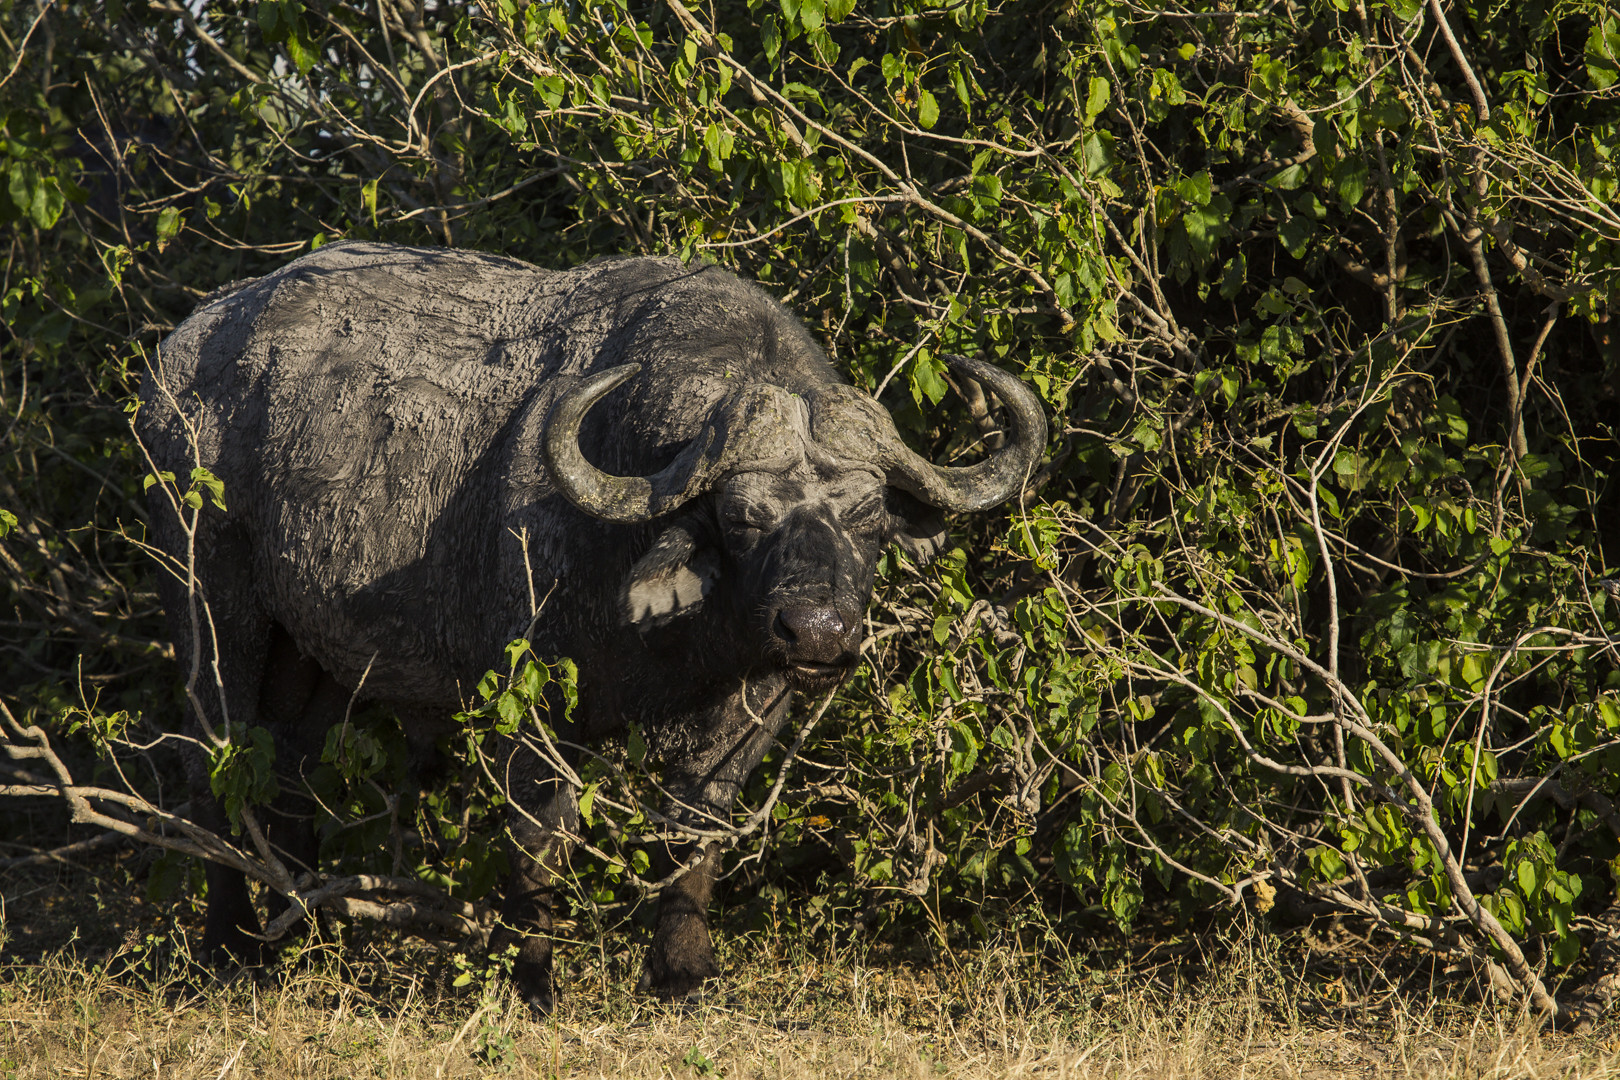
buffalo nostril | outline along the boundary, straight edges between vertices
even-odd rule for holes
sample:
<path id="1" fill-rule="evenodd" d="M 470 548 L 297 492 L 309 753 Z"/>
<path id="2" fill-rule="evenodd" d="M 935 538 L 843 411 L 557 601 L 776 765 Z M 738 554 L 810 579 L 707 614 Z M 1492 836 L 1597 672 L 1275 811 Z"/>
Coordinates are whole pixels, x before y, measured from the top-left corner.
<path id="1" fill-rule="evenodd" d="M 855 616 L 830 607 L 805 605 L 785 607 L 776 614 L 773 629 L 785 646 L 788 661 L 794 665 L 848 665 L 853 655 L 855 643 L 850 640 L 851 632 L 857 625 Z"/>
<path id="2" fill-rule="evenodd" d="M 777 621 L 786 632 L 783 636 L 791 640 L 802 640 L 826 635 L 841 636 L 849 626 L 844 616 L 834 609 L 821 607 L 787 607 L 778 612 Z"/>

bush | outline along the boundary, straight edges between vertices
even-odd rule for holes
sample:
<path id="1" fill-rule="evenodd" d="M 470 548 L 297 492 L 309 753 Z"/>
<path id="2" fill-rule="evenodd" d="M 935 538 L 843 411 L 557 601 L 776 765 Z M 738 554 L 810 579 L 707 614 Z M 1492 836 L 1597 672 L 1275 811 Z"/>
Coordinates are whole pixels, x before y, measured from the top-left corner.
<path id="1" fill-rule="evenodd" d="M 17 718 L 58 734 L 78 722 L 110 748 L 177 718 L 140 532 L 142 465 L 122 415 L 144 352 L 206 292 L 340 236 L 475 246 L 559 267 L 604 254 L 669 252 L 731 264 L 803 313 L 852 380 L 884 397 L 916 445 L 949 457 L 997 436 L 983 396 L 957 405 L 940 354 L 978 353 L 1023 374 L 1056 416 L 1048 458 L 1013 512 L 959 523 L 959 548 L 927 570 L 884 561 L 868 662 L 809 743 L 816 765 L 757 779 L 754 805 L 780 791 L 740 887 L 769 903 L 809 889 L 815 899 L 788 905 L 809 925 L 850 908 L 871 928 L 928 926 L 952 939 L 1011 926 L 1037 903 L 1062 933 L 1128 931 L 1146 916 L 1203 921 L 1240 906 L 1349 914 L 1443 950 L 1494 956 L 1544 1008 L 1543 978 L 1600 941 L 1620 849 L 1620 682 L 1604 547 L 1614 528 L 1615 301 L 1620 288 L 1620 20 L 1594 0 L 1552 6 L 1320 2 L 1235 12 L 1226 6 L 819 0 L 740 4 L 518 3 L 110 2 L 5 6 L 4 161 L 6 470 L 0 476 L 0 553 L 9 574 L 4 683 Z M 601 845 L 633 832 L 633 800 L 602 810 Z M 629 865 L 599 844 L 598 876 Z"/>

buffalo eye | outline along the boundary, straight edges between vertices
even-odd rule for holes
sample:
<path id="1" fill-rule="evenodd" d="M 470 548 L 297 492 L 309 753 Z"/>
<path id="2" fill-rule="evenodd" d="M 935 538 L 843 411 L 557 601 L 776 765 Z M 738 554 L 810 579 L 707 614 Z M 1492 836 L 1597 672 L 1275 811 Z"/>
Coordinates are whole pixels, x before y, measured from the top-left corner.
<path id="1" fill-rule="evenodd" d="M 875 533 L 885 531 L 889 523 L 889 515 L 887 505 L 881 493 L 874 493 L 863 498 L 844 513 L 843 520 L 846 527 L 856 531 Z"/>
<path id="2" fill-rule="evenodd" d="M 751 543 L 760 535 L 773 527 L 775 523 L 773 516 L 765 509 L 752 504 L 739 502 L 728 505 L 723 510 L 722 515 L 723 523 L 727 531 Z"/>

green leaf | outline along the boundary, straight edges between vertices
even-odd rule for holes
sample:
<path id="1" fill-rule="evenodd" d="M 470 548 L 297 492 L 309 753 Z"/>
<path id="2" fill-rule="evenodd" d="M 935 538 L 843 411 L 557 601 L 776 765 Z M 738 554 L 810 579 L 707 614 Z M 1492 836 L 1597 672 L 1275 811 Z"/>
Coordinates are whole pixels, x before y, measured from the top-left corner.
<path id="1" fill-rule="evenodd" d="M 1303 183 L 1307 174 L 1305 166 L 1296 164 L 1287 167 L 1279 171 L 1272 176 L 1269 182 L 1275 188 L 1286 191 L 1298 189 Z"/>
<path id="2" fill-rule="evenodd" d="M 563 657 L 556 662 L 558 680 L 563 689 L 565 701 L 565 717 L 571 718 L 578 703 L 578 667 L 571 658 Z"/>
<path id="3" fill-rule="evenodd" d="M 1175 106 L 1185 105 L 1187 98 L 1184 88 L 1175 73 L 1167 68 L 1161 68 L 1154 71 L 1150 94 L 1151 98 L 1163 101 L 1166 105 Z"/>
<path id="4" fill-rule="evenodd" d="M 1091 131 L 1082 142 L 1083 167 L 1086 174 L 1093 177 L 1099 176 L 1108 171 L 1115 160 L 1113 151 L 1114 137 L 1109 131 Z"/>
<path id="5" fill-rule="evenodd" d="M 982 208 L 999 206 L 1002 199 L 1003 187 L 1000 177 L 994 174 L 987 173 L 973 177 L 971 188 L 975 202 L 979 203 Z"/>
<path id="6" fill-rule="evenodd" d="M 1362 200 L 1365 193 L 1367 177 L 1365 166 L 1356 163 L 1347 165 L 1339 170 L 1336 187 L 1344 210 L 1353 210 Z"/>
<path id="7" fill-rule="evenodd" d="M 532 86 L 536 94 L 548 109 L 557 109 L 562 105 L 565 95 L 566 86 L 561 76 L 557 75 L 546 75 L 533 78 Z"/>
<path id="8" fill-rule="evenodd" d="M 931 130 L 935 125 L 939 117 L 939 107 L 935 96 L 929 91 L 925 89 L 918 89 L 918 123 L 924 130 Z"/>
<path id="9" fill-rule="evenodd" d="M 319 51 L 311 42 L 303 19 L 301 15 L 294 24 L 291 31 L 287 35 L 284 42 L 288 57 L 301 75 L 307 75 L 319 58 Z"/>
<path id="10" fill-rule="evenodd" d="M 924 400 L 937 405 L 946 395 L 948 387 L 943 378 L 945 367 L 943 362 L 934 357 L 930 350 L 921 349 L 908 370 L 914 398 L 920 406 Z"/>
<path id="11" fill-rule="evenodd" d="M 1603 697 L 1598 700 L 1599 713 L 1606 729 L 1610 731 L 1620 729 L 1620 706 L 1612 697 Z M 4 511 L 0 511 L 0 516 L 4 516 Z"/>
<path id="12" fill-rule="evenodd" d="M 1177 179 L 1173 185 L 1175 191 L 1192 207 L 1204 207 L 1210 204 L 1213 188 L 1211 176 L 1206 170 L 1195 174 Z"/>
<path id="13" fill-rule="evenodd" d="M 1278 228 L 1278 237 L 1288 254 L 1296 259 L 1304 259 L 1310 240 L 1317 230 L 1310 220 L 1300 215 L 1290 215 Z"/>
<path id="14" fill-rule="evenodd" d="M 1485 899 L 1486 905 L 1510 933 L 1521 936 L 1525 931 L 1525 910 L 1523 902 L 1512 888 L 1503 888 Z"/>
<path id="15" fill-rule="evenodd" d="M 1106 108 L 1111 96 L 1111 85 L 1107 79 L 1099 76 L 1093 76 L 1090 81 L 1085 107 L 1085 119 L 1089 123 Z"/>
<path id="16" fill-rule="evenodd" d="M 807 32 L 820 28 L 824 23 L 825 0 L 800 0 L 799 15 L 799 23 Z"/>
<path id="17" fill-rule="evenodd" d="M 226 510 L 224 498 L 224 483 L 207 469 L 202 467 L 195 467 L 191 473 L 191 478 L 193 489 L 199 486 L 207 490 L 215 506 L 222 511 Z"/>
<path id="18" fill-rule="evenodd" d="M 550 671 L 543 665 L 531 660 L 525 664 L 518 678 L 518 688 L 526 699 L 532 703 L 540 703 L 544 688 L 550 681 Z"/>
<path id="19" fill-rule="evenodd" d="M 801 159 L 782 161 L 778 167 L 783 195 L 795 206 L 801 210 L 810 208 L 816 202 L 816 186 L 814 182 L 814 160 Z"/>
<path id="20" fill-rule="evenodd" d="M 181 226 L 181 215 L 179 209 L 172 207 L 166 207 L 160 212 L 156 226 L 156 233 L 158 250 L 162 251 L 178 232 Z"/>
<path id="21" fill-rule="evenodd" d="M 521 722 L 525 711 L 525 706 L 517 694 L 508 691 L 500 694 L 496 700 L 497 706 L 497 712 L 503 723 L 499 726 L 503 734 L 509 734 L 517 729 Z"/>
<path id="22" fill-rule="evenodd" d="M 967 82 L 960 65 L 953 65 L 950 69 L 950 76 L 954 90 L 960 102 L 966 109 L 970 107 L 971 103 Z"/>
<path id="23" fill-rule="evenodd" d="M 824 26 L 820 26 L 806 32 L 806 40 L 811 46 L 819 63 L 825 67 L 831 67 L 836 64 L 841 49 L 832 39 Z"/>
<path id="24" fill-rule="evenodd" d="M 475 687 L 482 701 L 488 702 L 499 689 L 500 677 L 494 670 L 488 670 Z"/>
<path id="25" fill-rule="evenodd" d="M 56 224 L 65 208 L 66 200 L 58 178 L 51 176 L 41 176 L 33 187 L 28 207 L 28 217 L 40 230 L 49 230 Z"/>
<path id="26" fill-rule="evenodd" d="M 267 43 L 279 44 L 286 32 L 283 25 L 281 0 L 262 0 L 257 4 L 256 17 L 261 33 Z"/>
<path id="27" fill-rule="evenodd" d="M 1229 233 L 1227 215 L 1218 207 L 1188 209 L 1181 219 L 1190 245 L 1201 260 L 1208 260 L 1217 242 Z"/>
<path id="28" fill-rule="evenodd" d="M 1155 452 L 1163 446 L 1163 440 L 1159 424 L 1149 418 L 1140 421 L 1135 425 L 1130 434 L 1130 439 L 1144 450 L 1150 453 Z"/>
<path id="29" fill-rule="evenodd" d="M 1620 20 L 1611 17 L 1594 24 L 1586 42 L 1584 52 L 1586 70 L 1595 88 L 1600 91 L 1607 90 L 1620 80 Z"/>
<path id="30" fill-rule="evenodd" d="M 0 508 L 0 537 L 3 537 L 15 529 L 18 524 L 18 519 L 14 514 L 7 510 Z"/>
<path id="31" fill-rule="evenodd" d="M 1515 871 L 1514 879 L 1522 896 L 1529 900 L 1540 890 L 1539 866 L 1531 859 L 1527 858 L 1518 862 Z"/>
<path id="32" fill-rule="evenodd" d="M 768 15 L 760 25 L 761 42 L 767 62 L 774 66 L 777 61 L 782 42 L 781 32 L 776 19 Z"/>

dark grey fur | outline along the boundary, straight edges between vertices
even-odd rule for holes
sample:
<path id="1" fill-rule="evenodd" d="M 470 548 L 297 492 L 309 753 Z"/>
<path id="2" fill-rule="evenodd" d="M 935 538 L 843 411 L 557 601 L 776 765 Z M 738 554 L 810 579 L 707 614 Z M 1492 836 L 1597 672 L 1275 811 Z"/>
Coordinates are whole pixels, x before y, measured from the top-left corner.
<path id="1" fill-rule="evenodd" d="M 230 512 L 204 511 L 197 541 L 197 577 L 217 629 L 223 693 L 203 695 L 209 721 L 268 727 L 284 769 L 312 759 L 363 677 L 363 698 L 394 708 L 412 739 L 426 745 L 512 638 L 528 635 L 539 653 L 574 657 L 582 675 L 573 739 L 590 745 L 638 721 L 662 758 L 677 817 L 708 827 L 727 818 L 735 795 L 785 722 L 792 690 L 835 686 L 855 662 L 876 556 L 894 539 L 925 555 L 943 530 L 937 515 L 897 487 L 893 468 L 824 451 L 801 400 L 848 392 L 804 327 L 765 293 L 721 270 L 664 259 L 615 259 L 560 273 L 481 253 L 347 243 L 329 246 L 204 304 L 166 340 L 143 390 L 137 430 L 156 464 L 184 478 L 198 461 L 222 479 Z M 708 482 L 699 497 L 649 523 L 617 524 L 581 511 L 549 468 L 541 445 L 553 406 L 587 377 L 633 361 L 641 371 L 585 414 L 577 444 L 590 464 L 619 477 L 656 474 L 702 433 L 749 387 L 776 409 L 749 461 Z M 518 983 L 534 1006 L 551 1004 L 549 884 L 577 815 L 572 793 L 521 751 L 511 761 L 515 851 L 497 945 L 519 945 Z M 705 917 L 719 855 L 714 850 L 662 897 L 645 983 L 662 994 L 685 994 L 716 973 Z M 207 948 L 251 954 L 258 924 L 239 874 L 211 866 Z M 162 587 L 183 661 L 215 657 L 193 641 L 184 584 L 167 575 Z M 271 835 L 296 867 L 314 862 L 311 838 L 271 812 Z M 152 500 L 156 546 L 182 560 L 186 542 L 165 499 Z M 192 783 L 204 824 L 225 827 L 198 754 Z M 678 848 L 661 853 L 665 868 L 687 854 Z M 1024 444 L 1045 442 L 1025 419 Z M 536 618 L 530 596 L 547 598 Z"/>

